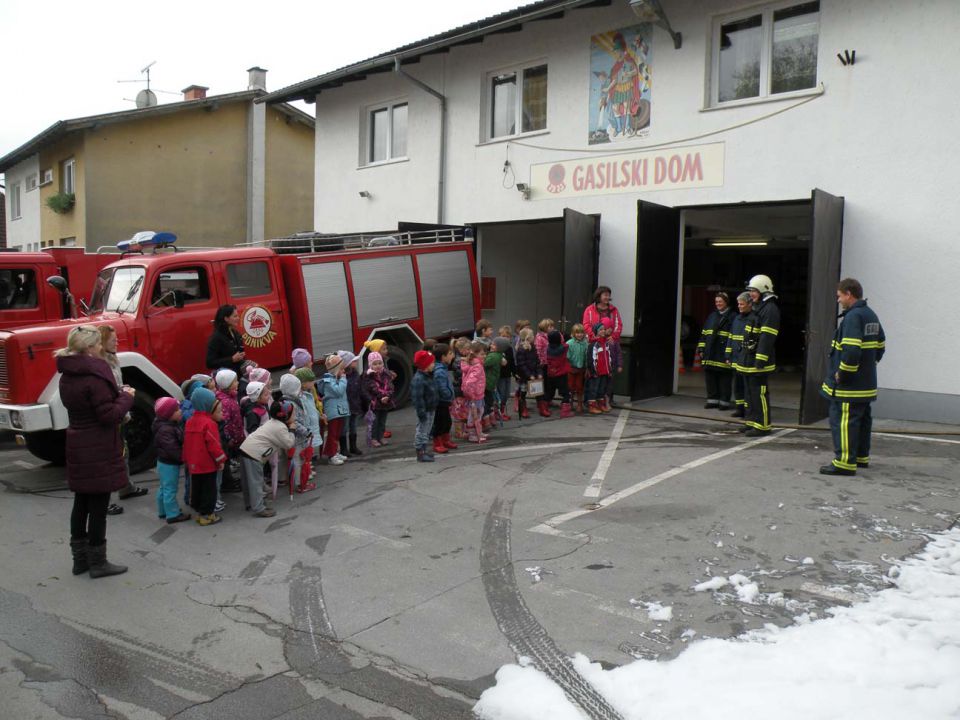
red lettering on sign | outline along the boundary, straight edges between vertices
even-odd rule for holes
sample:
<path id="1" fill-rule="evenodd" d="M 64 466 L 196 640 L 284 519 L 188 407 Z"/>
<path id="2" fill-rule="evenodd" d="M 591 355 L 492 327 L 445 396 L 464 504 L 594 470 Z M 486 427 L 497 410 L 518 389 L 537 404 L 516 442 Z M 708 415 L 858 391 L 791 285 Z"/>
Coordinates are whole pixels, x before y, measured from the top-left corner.
<path id="1" fill-rule="evenodd" d="M 661 184 L 666 177 L 667 168 L 666 165 L 666 161 L 661 157 L 656 157 L 655 160 L 654 184 Z"/>
<path id="2" fill-rule="evenodd" d="M 672 183 L 676 183 L 680 181 L 682 174 L 683 165 L 679 155 L 674 155 L 670 157 L 668 169 L 669 178 Z"/>
<path id="3" fill-rule="evenodd" d="M 572 176 L 573 189 L 576 191 L 580 191 L 584 189 L 583 170 L 582 165 L 577 165 L 574 169 Z"/>
<path id="4" fill-rule="evenodd" d="M 586 172 L 583 187 L 585 190 L 594 189 L 596 185 L 594 175 L 594 169 L 592 165 L 586 165 Z"/>
<path id="5" fill-rule="evenodd" d="M 683 169 L 683 180 L 703 180 L 703 170 L 701 160 L 701 154 L 699 152 L 692 154 L 687 154 Z"/>

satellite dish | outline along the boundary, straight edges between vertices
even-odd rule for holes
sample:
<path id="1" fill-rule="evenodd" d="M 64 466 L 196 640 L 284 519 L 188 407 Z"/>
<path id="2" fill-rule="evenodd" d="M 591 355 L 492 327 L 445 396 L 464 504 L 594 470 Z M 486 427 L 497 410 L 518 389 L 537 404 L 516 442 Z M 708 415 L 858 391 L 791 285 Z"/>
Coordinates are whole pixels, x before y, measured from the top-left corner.
<path id="1" fill-rule="evenodd" d="M 144 108 L 156 106 L 158 103 L 157 97 L 155 93 L 149 89 L 144 89 L 137 94 L 135 102 L 137 108 Z"/>

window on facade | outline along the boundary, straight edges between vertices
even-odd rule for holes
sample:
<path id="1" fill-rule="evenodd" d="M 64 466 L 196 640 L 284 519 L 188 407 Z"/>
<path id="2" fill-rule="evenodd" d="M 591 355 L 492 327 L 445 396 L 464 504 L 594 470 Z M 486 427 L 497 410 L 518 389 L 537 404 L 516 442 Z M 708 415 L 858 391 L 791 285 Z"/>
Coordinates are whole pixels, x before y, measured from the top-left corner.
<path id="1" fill-rule="evenodd" d="M 20 183 L 15 183 L 10 185 L 9 192 L 9 196 L 10 216 L 11 220 L 16 220 L 21 218 L 21 187 Z"/>
<path id="2" fill-rule="evenodd" d="M 75 159 L 72 158 L 61 163 L 61 191 L 65 193 L 71 194 L 75 193 Z"/>
<path id="3" fill-rule="evenodd" d="M 30 192 L 37 189 L 38 185 L 38 179 L 36 173 L 27 176 L 26 181 L 26 192 Z"/>
<path id="4" fill-rule="evenodd" d="M 19 269 L 0 269 L 0 310 L 13 309 L 27 309 L 37 307 L 37 286 L 34 271 Z"/>
<path id="5" fill-rule="evenodd" d="M 819 28 L 819 2 L 801 3 L 781 3 L 734 16 L 721 17 L 715 22 L 712 103 L 721 103 L 758 98 L 816 87 Z"/>
<path id="6" fill-rule="evenodd" d="M 173 291 L 179 291 L 185 304 L 210 300 L 210 295 L 206 272 L 201 268 L 189 267 L 169 270 L 162 273 L 154 286 L 151 303 L 172 304 Z M 170 303 L 165 298 L 171 298 Z"/>
<path id="7" fill-rule="evenodd" d="M 233 263 L 227 266 L 227 276 L 230 294 L 234 298 L 244 298 L 272 294 L 272 288 L 269 267 L 266 262 Z"/>
<path id="8" fill-rule="evenodd" d="M 70 237 L 60 238 L 60 247 L 76 247 L 76 239 L 75 235 Z"/>
<path id="9" fill-rule="evenodd" d="M 545 129 L 547 121 L 547 65 L 538 65 L 491 75 L 489 83 L 489 139 Z"/>
<path id="10" fill-rule="evenodd" d="M 369 112 L 368 121 L 368 143 L 367 162 L 372 163 L 407 157 L 407 121 L 408 105 L 404 102 L 374 109 Z"/>

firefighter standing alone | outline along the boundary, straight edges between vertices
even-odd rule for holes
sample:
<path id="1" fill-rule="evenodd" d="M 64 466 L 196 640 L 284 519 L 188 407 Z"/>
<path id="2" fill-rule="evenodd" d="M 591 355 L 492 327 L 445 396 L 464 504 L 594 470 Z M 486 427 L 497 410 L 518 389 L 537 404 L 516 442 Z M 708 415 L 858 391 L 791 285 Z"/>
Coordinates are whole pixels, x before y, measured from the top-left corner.
<path id="1" fill-rule="evenodd" d="M 755 275 L 749 282 L 746 288 L 753 300 L 753 308 L 744 330 L 742 362 L 734 364 L 734 369 L 743 374 L 746 399 L 745 425 L 742 430 L 746 435 L 752 437 L 766 435 L 771 431 L 768 378 L 776 369 L 775 345 L 779 331 L 780 314 L 773 288 L 772 280 L 767 275 Z"/>
<path id="2" fill-rule="evenodd" d="M 871 403 L 877 398 L 877 364 L 882 358 L 885 348 L 885 335 L 876 313 L 866 305 L 861 284 L 855 279 L 847 278 L 840 281 L 836 293 L 838 302 L 842 309 L 840 321 L 832 343 L 828 373 L 821 387 L 821 394 L 830 400 L 830 423 L 835 453 L 832 463 L 821 467 L 820 474 L 853 476 L 858 468 L 868 468 L 872 425 Z"/>

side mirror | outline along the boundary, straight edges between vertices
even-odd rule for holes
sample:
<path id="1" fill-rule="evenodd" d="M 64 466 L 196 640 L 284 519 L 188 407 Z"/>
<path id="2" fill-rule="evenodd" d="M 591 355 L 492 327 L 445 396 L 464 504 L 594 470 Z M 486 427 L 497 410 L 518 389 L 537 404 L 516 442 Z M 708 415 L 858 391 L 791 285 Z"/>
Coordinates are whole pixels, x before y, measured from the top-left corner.
<path id="1" fill-rule="evenodd" d="M 62 293 L 68 291 L 68 284 L 65 278 L 59 275 L 53 275 L 46 279 L 47 284 Z"/>
<path id="2" fill-rule="evenodd" d="M 63 303 L 62 316 L 64 319 L 69 318 L 75 318 L 78 316 L 77 307 L 74 298 L 70 292 L 66 279 L 59 275 L 54 275 L 46 278 L 47 283 L 63 295 Z"/>

